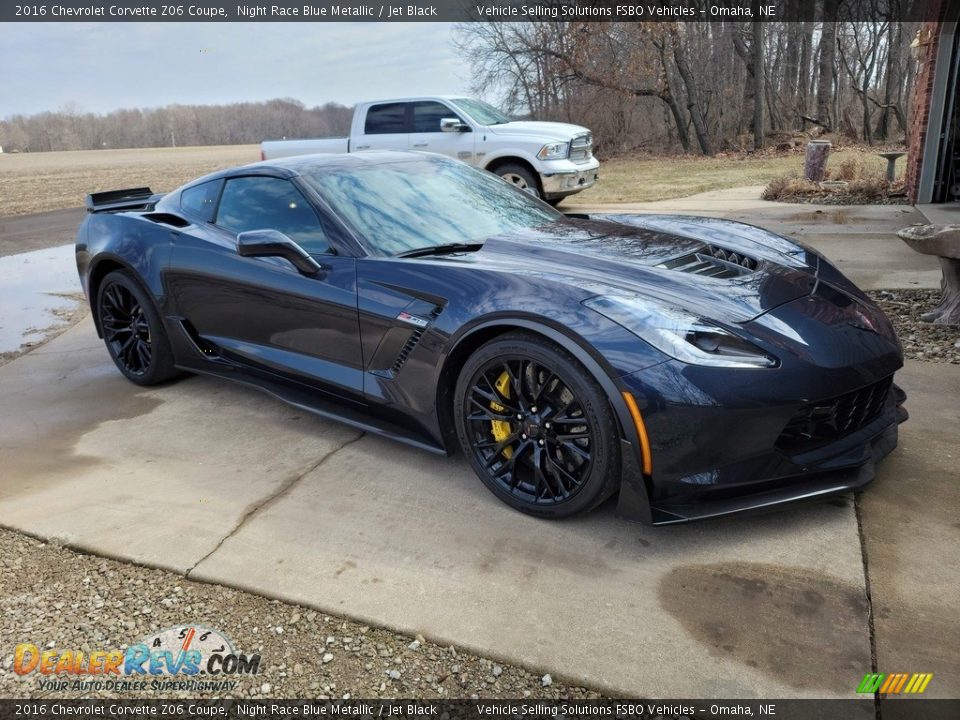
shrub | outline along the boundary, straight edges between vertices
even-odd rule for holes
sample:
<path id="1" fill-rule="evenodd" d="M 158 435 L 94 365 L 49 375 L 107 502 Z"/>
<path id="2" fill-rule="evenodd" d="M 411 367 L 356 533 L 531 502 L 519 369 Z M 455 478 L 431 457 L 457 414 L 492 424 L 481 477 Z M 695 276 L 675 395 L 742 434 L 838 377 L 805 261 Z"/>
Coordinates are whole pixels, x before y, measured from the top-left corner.
<path id="1" fill-rule="evenodd" d="M 863 159 L 858 156 L 853 156 L 845 159 L 839 163 L 836 174 L 836 179 L 851 182 L 856 181 L 862 178 L 864 174 L 865 166 Z"/>

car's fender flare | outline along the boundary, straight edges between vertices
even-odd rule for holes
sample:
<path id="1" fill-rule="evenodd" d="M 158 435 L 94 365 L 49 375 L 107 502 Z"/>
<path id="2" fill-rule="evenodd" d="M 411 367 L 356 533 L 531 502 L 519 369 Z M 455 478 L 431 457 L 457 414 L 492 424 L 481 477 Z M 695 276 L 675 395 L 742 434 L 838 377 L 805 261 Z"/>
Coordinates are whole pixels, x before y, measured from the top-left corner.
<path id="1" fill-rule="evenodd" d="M 448 358 L 455 353 L 459 346 L 477 333 L 500 327 L 505 331 L 516 330 L 527 330 L 543 336 L 570 352 L 587 370 L 603 389 L 616 416 L 621 430 L 621 480 L 617 514 L 629 520 L 635 520 L 650 524 L 652 520 L 648 484 L 642 473 L 634 423 L 629 409 L 615 380 L 591 352 L 581 344 L 578 337 L 563 332 L 548 324 L 525 318 L 512 317 L 489 319 L 472 326 L 455 339 L 444 356 L 444 368 Z"/>
<path id="2" fill-rule="evenodd" d="M 87 271 L 87 282 L 89 283 L 95 276 L 99 276 L 97 286 L 88 285 L 88 301 L 92 310 L 93 320 L 98 336 L 102 337 L 97 307 L 99 286 L 105 276 L 116 270 L 121 270 L 127 273 L 141 288 L 153 304 L 156 311 L 162 317 L 161 304 L 151 288 L 134 265 L 125 258 L 112 252 L 105 251 L 98 254 L 93 258 Z M 100 270 L 105 264 L 109 267 L 105 273 Z"/>

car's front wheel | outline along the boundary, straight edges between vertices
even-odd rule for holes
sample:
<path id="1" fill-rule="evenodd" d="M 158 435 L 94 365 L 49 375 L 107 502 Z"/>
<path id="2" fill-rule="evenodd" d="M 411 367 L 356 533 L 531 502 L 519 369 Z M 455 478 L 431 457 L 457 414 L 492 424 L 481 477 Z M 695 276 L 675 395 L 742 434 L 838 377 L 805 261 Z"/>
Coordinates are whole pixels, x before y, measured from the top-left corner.
<path id="1" fill-rule="evenodd" d="M 454 401 L 454 410 L 460 444 L 478 477 L 497 497 L 518 510 L 542 517 L 565 517 L 593 509 L 615 491 L 619 478 L 620 463 L 617 426 L 605 394 L 587 370 L 565 350 L 534 335 L 513 332 L 483 345 L 467 360 L 458 379 Z"/>
<path id="2" fill-rule="evenodd" d="M 97 308 L 99 324 L 108 352 L 121 373 L 133 382 L 142 385 L 153 385 L 172 378 L 179 373 L 174 363 L 173 354 L 159 315 L 146 293 L 126 271 L 117 270 L 106 275 L 100 285 L 97 295 Z"/>

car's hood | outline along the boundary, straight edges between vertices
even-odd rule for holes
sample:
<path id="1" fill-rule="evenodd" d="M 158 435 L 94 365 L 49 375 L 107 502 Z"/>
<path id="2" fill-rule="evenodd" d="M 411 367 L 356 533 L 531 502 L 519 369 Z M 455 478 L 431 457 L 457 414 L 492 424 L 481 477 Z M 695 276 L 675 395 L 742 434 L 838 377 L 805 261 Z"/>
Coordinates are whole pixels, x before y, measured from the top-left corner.
<path id="1" fill-rule="evenodd" d="M 529 121 L 515 121 L 489 126 L 489 131 L 497 135 L 522 135 L 555 140 L 569 140 L 577 135 L 590 132 L 588 128 L 572 124 L 553 122 Z"/>
<path id="2" fill-rule="evenodd" d="M 731 227 L 722 233 L 696 225 L 699 219 L 691 218 L 692 227 L 674 226 L 671 231 L 656 228 L 658 220 L 664 225 L 682 218 L 651 218 L 647 226 L 598 219 L 561 221 L 539 229 L 488 239 L 480 251 L 449 259 L 455 262 L 472 263 L 481 268 L 548 279 L 580 288 L 585 296 L 643 294 L 687 309 L 703 317 L 725 322 L 744 323 L 784 303 L 809 294 L 816 284 L 816 266 L 796 254 L 797 247 L 784 239 L 766 244 L 737 235 Z"/>

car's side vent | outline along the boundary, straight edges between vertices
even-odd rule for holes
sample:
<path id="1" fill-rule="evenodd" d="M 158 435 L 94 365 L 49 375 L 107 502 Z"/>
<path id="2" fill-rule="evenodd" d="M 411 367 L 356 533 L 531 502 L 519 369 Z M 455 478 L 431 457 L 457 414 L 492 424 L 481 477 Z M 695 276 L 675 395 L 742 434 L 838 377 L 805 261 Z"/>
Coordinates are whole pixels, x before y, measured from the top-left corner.
<path id="1" fill-rule="evenodd" d="M 436 318 L 439 316 L 443 309 L 441 306 L 435 306 L 433 310 L 429 313 L 427 317 L 429 324 L 418 328 L 413 331 L 399 352 L 390 369 L 394 376 L 402 369 L 413 350 L 419 343 L 423 335 Z"/>
<path id="2" fill-rule="evenodd" d="M 191 224 L 184 219 L 176 215 L 168 213 L 147 213 L 143 215 L 143 217 L 155 223 L 167 225 L 174 227 L 181 228 L 189 226 Z"/>
<path id="3" fill-rule="evenodd" d="M 748 274 L 756 270 L 758 264 L 756 259 L 743 254 L 708 245 L 700 251 L 693 252 L 667 261 L 656 266 L 665 269 L 723 279 L 733 278 Z"/>

